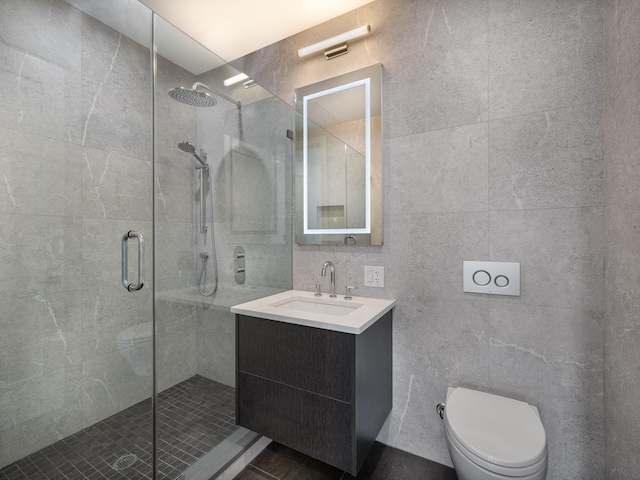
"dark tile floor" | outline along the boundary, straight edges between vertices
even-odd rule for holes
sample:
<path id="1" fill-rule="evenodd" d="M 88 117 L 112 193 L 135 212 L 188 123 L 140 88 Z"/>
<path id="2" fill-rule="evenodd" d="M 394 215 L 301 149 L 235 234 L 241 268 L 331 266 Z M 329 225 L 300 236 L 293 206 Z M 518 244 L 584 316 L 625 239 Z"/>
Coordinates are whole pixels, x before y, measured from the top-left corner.
<path id="1" fill-rule="evenodd" d="M 0 470 L 0 480 L 72 480 L 117 479 L 140 480 L 151 478 L 151 399 L 139 403 L 98 423 L 32 454 Z M 235 430 L 235 389 L 197 375 L 159 394 L 158 412 L 159 430 L 158 436 L 159 454 L 158 461 L 159 479 L 173 480 L 189 466 L 221 442 Z M 111 467 L 117 459 L 127 453 L 135 454 L 138 460 L 128 468 L 118 471 Z"/>
<path id="2" fill-rule="evenodd" d="M 350 480 L 356 478 L 349 474 L 290 449 L 273 441 L 260 455 L 258 455 L 234 480 Z M 458 480 L 453 469 L 406 452 L 376 442 L 359 473 L 357 480 Z"/>

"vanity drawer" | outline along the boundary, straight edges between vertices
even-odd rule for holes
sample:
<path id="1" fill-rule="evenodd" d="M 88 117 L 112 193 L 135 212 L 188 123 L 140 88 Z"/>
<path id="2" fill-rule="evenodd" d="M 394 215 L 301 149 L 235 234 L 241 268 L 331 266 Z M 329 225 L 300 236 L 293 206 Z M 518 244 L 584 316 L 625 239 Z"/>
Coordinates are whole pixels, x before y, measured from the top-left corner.
<path id="1" fill-rule="evenodd" d="M 352 433 L 353 429 L 352 404 L 318 395 L 286 385 L 251 375 L 238 372 L 238 396 L 237 423 L 305 454 L 346 471 L 353 471 L 352 459 L 353 447 Z"/>
<path id="2" fill-rule="evenodd" d="M 246 316 L 239 314 L 237 323 L 238 361 L 238 370 L 342 401 L 351 403 L 353 399 L 355 348 L 355 335 Z"/>

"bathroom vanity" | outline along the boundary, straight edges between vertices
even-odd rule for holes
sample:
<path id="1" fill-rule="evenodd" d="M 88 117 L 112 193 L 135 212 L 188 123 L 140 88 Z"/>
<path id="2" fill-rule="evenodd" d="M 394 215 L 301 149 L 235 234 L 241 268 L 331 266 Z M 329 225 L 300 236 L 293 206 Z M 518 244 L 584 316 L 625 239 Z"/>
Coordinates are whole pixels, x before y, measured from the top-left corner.
<path id="1" fill-rule="evenodd" d="M 349 300 L 318 298 L 309 292 L 290 291 L 232 307 L 231 311 L 236 314 L 237 342 L 237 423 L 303 453 L 348 472 L 356 476 L 391 409 L 392 401 L 392 327 L 393 301 L 358 297 Z"/>

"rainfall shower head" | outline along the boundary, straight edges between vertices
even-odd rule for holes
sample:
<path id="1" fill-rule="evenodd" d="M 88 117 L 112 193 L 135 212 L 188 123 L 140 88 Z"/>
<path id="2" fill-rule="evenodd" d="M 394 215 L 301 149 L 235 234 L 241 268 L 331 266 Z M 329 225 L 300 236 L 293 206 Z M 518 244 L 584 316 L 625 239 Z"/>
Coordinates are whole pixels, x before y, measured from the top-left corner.
<path id="1" fill-rule="evenodd" d="M 217 103 L 216 99 L 211 95 L 205 92 L 199 91 L 198 88 L 207 90 L 224 99 L 234 104 L 239 108 L 241 107 L 241 102 L 236 101 L 200 82 L 195 82 L 191 88 L 177 87 L 168 91 L 169 96 L 175 100 L 188 105 L 199 107 L 214 107 Z"/>
<path id="2" fill-rule="evenodd" d="M 182 151 L 190 154 L 194 156 L 202 165 L 204 167 L 208 169 L 208 165 L 206 163 L 206 155 L 201 151 L 205 159 L 203 160 L 199 155 L 195 153 L 196 147 L 191 144 L 187 141 L 178 143 L 178 148 Z"/>
<path id="3" fill-rule="evenodd" d="M 176 87 L 168 91 L 168 93 L 173 99 L 185 104 L 198 107 L 214 107 L 218 102 L 209 94 L 205 92 L 200 92 L 193 88 Z"/>

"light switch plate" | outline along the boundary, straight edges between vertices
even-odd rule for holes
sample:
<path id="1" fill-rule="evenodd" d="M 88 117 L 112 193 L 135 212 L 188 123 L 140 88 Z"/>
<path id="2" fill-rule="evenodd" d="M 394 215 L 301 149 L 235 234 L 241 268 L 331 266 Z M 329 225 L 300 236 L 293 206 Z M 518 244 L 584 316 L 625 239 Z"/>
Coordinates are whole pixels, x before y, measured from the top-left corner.
<path id="1" fill-rule="evenodd" d="M 463 292 L 479 293 L 497 295 L 520 296 L 520 262 L 492 262 L 470 261 L 463 261 Z"/>
<path id="2" fill-rule="evenodd" d="M 384 287 L 384 266 L 364 266 L 364 286 L 373 287 Z"/>

